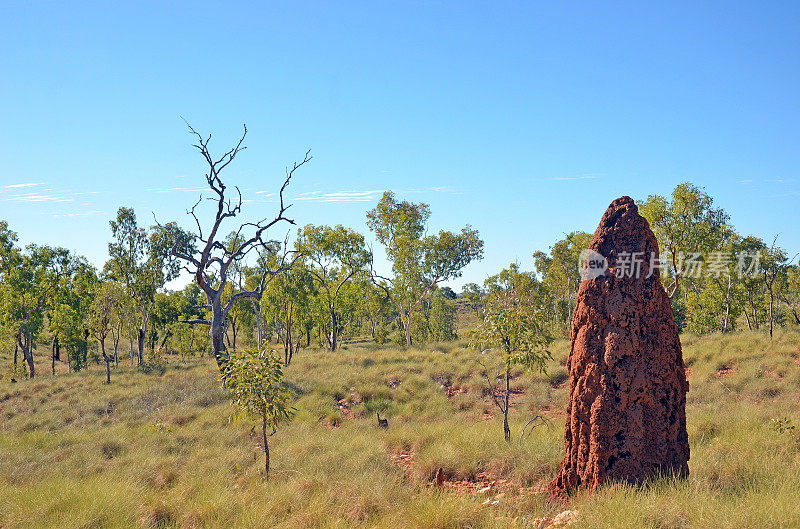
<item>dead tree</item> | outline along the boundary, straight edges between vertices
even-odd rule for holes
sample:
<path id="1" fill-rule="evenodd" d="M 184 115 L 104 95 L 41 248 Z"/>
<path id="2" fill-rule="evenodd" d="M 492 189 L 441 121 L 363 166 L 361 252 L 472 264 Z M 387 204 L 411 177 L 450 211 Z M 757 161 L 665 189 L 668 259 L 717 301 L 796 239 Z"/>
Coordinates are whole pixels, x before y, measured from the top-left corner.
<path id="1" fill-rule="evenodd" d="M 289 253 L 285 244 L 283 254 L 274 270 L 263 268 L 256 287 L 235 292 L 223 303 L 223 294 L 229 279 L 229 271 L 233 265 L 241 264 L 252 251 L 263 252 L 274 246 L 274 242 L 265 238 L 269 229 L 283 222 L 294 224 L 293 220 L 284 216 L 289 207 L 284 201 L 284 193 L 296 170 L 312 159 L 308 150 L 302 161 L 296 162 L 286 170 L 285 178 L 278 194 L 279 210 L 274 217 L 255 222 L 240 223 L 233 238 L 234 244 L 225 247 L 221 227 L 227 220 L 236 218 L 242 211 L 242 194 L 237 186 L 235 198 L 226 195 L 227 188 L 220 176 L 223 171 L 245 147 L 243 143 L 247 132 L 246 125 L 238 143 L 219 158 L 213 157 L 209 150 L 210 136 L 204 137 L 187 123 L 190 133 L 196 137 L 197 143 L 193 145 L 202 155 L 207 165 L 206 181 L 212 195 L 205 200 L 215 203 L 215 213 L 209 229 L 204 230 L 198 217 L 197 208 L 204 201 L 203 195 L 187 213 L 193 218 L 197 229 L 196 233 L 183 233 L 176 237 L 171 253 L 183 262 L 182 268 L 193 274 L 196 282 L 206 296 L 207 304 L 197 307 L 211 311 L 211 319 L 181 320 L 185 323 L 209 325 L 213 353 L 220 369 L 224 367 L 228 356 L 224 341 L 224 332 L 229 312 L 237 301 L 245 299 L 260 300 L 267 282 L 277 274 L 290 268 L 295 261 L 289 259 Z"/>

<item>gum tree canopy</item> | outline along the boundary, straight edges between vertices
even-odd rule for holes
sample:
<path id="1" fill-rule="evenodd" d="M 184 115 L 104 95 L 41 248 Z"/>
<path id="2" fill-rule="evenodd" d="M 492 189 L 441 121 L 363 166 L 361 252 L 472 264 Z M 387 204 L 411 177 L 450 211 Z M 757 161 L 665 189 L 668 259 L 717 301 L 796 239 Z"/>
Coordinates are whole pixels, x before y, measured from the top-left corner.
<path id="1" fill-rule="evenodd" d="M 366 247 L 363 235 L 340 225 L 335 227 L 306 225 L 298 234 L 297 248 L 308 261 L 308 271 L 320 287 L 320 294 L 330 327 L 326 335 L 329 349 L 334 352 L 338 346 L 341 322 L 343 290 L 357 274 L 366 272 L 366 267 L 372 259 L 372 254 Z"/>
<path id="2" fill-rule="evenodd" d="M 483 244 L 477 232 L 468 225 L 458 233 L 443 230 L 433 235 L 426 235 L 426 225 L 431 213 L 428 204 L 396 201 L 394 193 L 386 191 L 377 206 L 367 214 L 369 227 L 386 249 L 387 258 L 392 262 L 393 278 L 375 277 L 382 280 L 380 284 L 398 310 L 405 331 L 406 345 L 412 346 L 412 318 L 422 302 L 441 282 L 460 277 L 463 268 L 472 261 L 483 259 Z"/>
<path id="3" fill-rule="evenodd" d="M 286 261 L 286 250 L 276 269 L 264 269 L 256 285 L 251 289 L 243 289 L 223 299 L 230 272 L 246 259 L 251 252 L 261 253 L 267 251 L 274 242 L 266 238 L 269 229 L 283 222 L 294 224 L 285 214 L 290 205 L 285 204 L 283 194 L 296 170 L 311 159 L 310 151 L 306 152 L 302 161 L 294 163 L 286 172 L 285 178 L 278 194 L 279 209 L 275 217 L 253 222 L 242 222 L 235 231 L 234 244 L 226 246 L 223 225 L 240 215 L 243 203 L 241 193 L 237 186 L 235 196 L 231 197 L 220 176 L 223 171 L 245 147 L 243 143 L 247 132 L 246 126 L 237 144 L 217 159 L 209 151 L 210 136 L 204 137 L 188 124 L 190 133 L 195 136 L 197 141 L 194 145 L 203 157 L 207 165 L 205 177 L 211 196 L 206 199 L 215 205 L 210 226 L 205 229 L 198 216 L 198 207 L 204 202 L 203 195 L 187 213 L 193 218 L 196 226 L 196 233 L 180 232 L 174 239 L 172 254 L 183 262 L 182 268 L 193 275 L 197 284 L 206 296 L 207 304 L 200 307 L 211 311 L 210 319 L 184 320 L 188 323 L 209 325 L 213 352 L 219 367 L 223 370 L 228 357 L 224 341 L 224 326 L 229 313 L 237 301 L 248 298 L 260 299 L 268 279 L 292 265 Z"/>

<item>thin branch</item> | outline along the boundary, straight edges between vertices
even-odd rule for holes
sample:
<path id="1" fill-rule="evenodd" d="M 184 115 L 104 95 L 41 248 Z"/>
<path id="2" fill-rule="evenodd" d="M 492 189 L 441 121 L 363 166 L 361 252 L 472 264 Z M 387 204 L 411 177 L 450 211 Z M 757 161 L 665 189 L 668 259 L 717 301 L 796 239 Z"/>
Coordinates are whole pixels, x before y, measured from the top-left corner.
<path id="1" fill-rule="evenodd" d="M 193 320 L 178 320 L 179 323 L 196 324 L 211 325 L 211 321 L 199 319 L 195 319 Z"/>

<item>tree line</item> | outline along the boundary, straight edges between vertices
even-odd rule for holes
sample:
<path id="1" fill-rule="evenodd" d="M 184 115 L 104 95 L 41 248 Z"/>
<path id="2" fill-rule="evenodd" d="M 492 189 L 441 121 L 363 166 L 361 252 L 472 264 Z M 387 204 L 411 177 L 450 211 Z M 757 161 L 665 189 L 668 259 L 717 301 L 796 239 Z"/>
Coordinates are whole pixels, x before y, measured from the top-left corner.
<path id="1" fill-rule="evenodd" d="M 739 233 L 731 222 L 730 216 L 723 208 L 715 207 L 713 199 L 705 190 L 690 183 L 681 183 L 670 196 L 652 195 L 638 203 L 640 213 L 646 218 L 658 241 L 661 255 L 656 256 L 662 283 L 672 301 L 673 312 L 680 331 L 701 334 L 715 332 L 724 333 L 744 328 L 754 330 L 765 329 L 772 335 L 775 326 L 800 325 L 800 268 L 797 254 L 792 256 L 778 244 L 778 234 L 770 240 Z M 521 290 L 540 311 L 550 333 L 554 336 L 568 337 L 581 279 L 581 252 L 589 246 L 593 234 L 575 230 L 553 244 L 548 251 L 533 252 L 534 271 L 522 271 L 516 263 L 486 280 L 483 285 L 471 283 L 464 286 L 463 299 L 480 316 L 484 313 L 487 296 L 501 288 Z"/>
<path id="2" fill-rule="evenodd" d="M 56 362 L 65 362 L 69 371 L 83 369 L 92 360 L 105 363 L 107 379 L 126 351 L 132 366 L 158 366 L 165 354 L 214 356 L 222 372 L 230 353 L 239 347 L 281 343 L 285 366 L 302 349 L 315 345 L 335 352 L 345 340 L 361 339 L 405 345 L 457 339 L 456 312 L 473 311 L 478 320 L 501 330 L 510 307 L 543 336 L 568 336 L 580 281 L 581 252 L 589 246 L 591 234 L 574 230 L 545 251 L 533 252 L 534 270 L 524 271 L 515 263 L 480 284 L 468 283 L 458 295 L 442 284 L 459 277 L 468 264 L 483 257 L 483 242 L 474 228 L 428 233 L 429 205 L 401 200 L 389 190 L 366 215 L 367 223 L 391 264 L 391 274 L 381 275 L 373 268 L 373 254 L 363 235 L 348 227 L 307 224 L 297 229 L 293 241 L 272 239 L 276 227 L 295 224 L 283 195 L 295 172 L 311 160 L 310 152 L 288 168 L 277 196 L 277 213 L 262 221 L 244 221 L 242 193 L 226 184 L 221 173 L 245 147 L 246 127 L 236 146 L 216 158 L 209 149 L 210 140 L 189 127 L 197 149 L 205 161 L 208 192 L 187 211 L 193 229 L 184 229 L 176 222 L 143 226 L 132 208 L 121 207 L 110 224 L 109 260 L 99 270 L 67 249 L 33 244 L 19 247 L 16 233 L 4 221 L 0 222 L 0 341 L 14 355 L 9 377 L 35 377 L 34 348 L 46 342 L 51 350 L 51 371 L 55 373 Z M 697 333 L 727 332 L 746 326 L 755 330 L 800 322 L 800 268 L 776 242 L 738 234 L 725 211 L 702 189 L 684 182 L 668 197 L 652 195 L 638 205 L 654 232 L 661 248 L 662 280 L 670 296 L 680 330 Z M 193 278 L 183 290 L 169 291 L 164 287 L 183 271 Z M 745 271 L 737 260 L 718 256 L 744 253 L 760 256 Z M 690 274 L 688 263 L 713 266 L 711 273 Z"/>

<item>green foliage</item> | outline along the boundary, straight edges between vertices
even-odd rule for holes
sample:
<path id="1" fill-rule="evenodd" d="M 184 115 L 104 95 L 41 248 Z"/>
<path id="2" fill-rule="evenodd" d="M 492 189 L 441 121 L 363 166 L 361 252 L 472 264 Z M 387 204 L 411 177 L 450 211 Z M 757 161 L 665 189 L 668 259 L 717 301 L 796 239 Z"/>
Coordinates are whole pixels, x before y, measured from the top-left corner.
<path id="1" fill-rule="evenodd" d="M 528 274 L 519 273 L 514 265 L 486 282 L 489 289 L 483 314 L 483 319 L 470 335 L 470 346 L 483 354 L 487 350 L 500 350 L 502 362 L 497 376 L 504 378 L 505 388 L 495 387 L 491 377 L 485 373 L 492 399 L 504 415 L 504 438 L 510 442 L 509 420 L 512 368 L 518 366 L 539 373 L 546 374 L 547 362 L 553 358 L 547 347 L 553 340 L 546 332 L 542 321 L 543 311 L 539 308 L 535 278 Z"/>
<path id="2" fill-rule="evenodd" d="M 283 385 L 282 361 L 274 351 L 254 349 L 244 349 L 230 355 L 221 377 L 223 386 L 232 393 L 232 403 L 237 409 L 237 416 L 266 421 L 273 434 L 281 423 L 291 418 L 294 409 L 289 405 L 291 394 Z"/>
<path id="3" fill-rule="evenodd" d="M 291 394 L 283 384 L 282 362 L 275 352 L 262 349 L 243 349 L 229 355 L 228 361 L 224 365 L 221 376 L 222 384 L 232 395 L 231 402 L 237 408 L 236 416 L 249 418 L 261 426 L 266 457 L 266 471 L 269 472 L 269 454 L 266 436 L 276 433 L 280 424 L 289 420 L 293 415 L 295 410 L 290 405 Z"/>
<path id="4" fill-rule="evenodd" d="M 466 301 L 471 310 L 473 310 L 477 316 L 481 317 L 483 308 L 483 301 L 486 294 L 484 290 L 476 283 L 466 283 L 462 290 L 462 296 Z"/>
<path id="5" fill-rule="evenodd" d="M 771 423 L 774 430 L 780 435 L 786 434 L 793 442 L 796 447 L 800 447 L 800 434 L 798 434 L 796 427 L 790 418 L 785 417 L 771 419 Z"/>
<path id="6" fill-rule="evenodd" d="M 433 341 L 442 342 L 454 340 L 458 338 L 456 331 L 456 318 L 457 312 L 456 303 L 444 292 L 438 290 L 426 300 L 424 310 L 425 318 L 427 322 L 427 336 Z"/>
<path id="7" fill-rule="evenodd" d="M 493 292 L 488 298 L 484 314 L 484 318 L 470 336 L 470 343 L 473 348 L 480 351 L 493 348 L 501 349 L 503 356 L 504 372 L 509 371 L 513 365 L 518 365 L 535 372 L 546 373 L 546 364 L 552 357 L 547 348 L 553 339 L 545 332 L 542 320 L 542 313 L 525 293 L 512 289 Z"/>
<path id="8" fill-rule="evenodd" d="M 533 254 L 536 270 L 539 275 L 543 289 L 537 297 L 540 299 L 542 309 L 548 312 L 547 317 L 552 323 L 553 331 L 562 336 L 568 336 L 573 312 L 577 301 L 577 290 L 581 280 L 579 268 L 579 261 L 580 253 L 590 245 L 592 234 L 576 231 L 570 233 L 563 239 L 558 241 L 551 246 L 549 254 L 539 251 Z"/>
<path id="9" fill-rule="evenodd" d="M 109 258 L 104 267 L 104 273 L 108 278 L 116 281 L 125 286 L 126 292 L 138 311 L 139 321 L 137 332 L 139 340 L 139 362 L 143 361 L 143 349 L 157 292 L 168 282 L 177 277 L 180 271 L 178 262 L 171 254 L 177 240 L 179 249 L 185 249 L 193 243 L 193 238 L 184 232 L 174 222 L 163 226 L 154 226 L 148 231 L 138 225 L 135 213 L 132 208 L 123 207 L 118 210 L 116 219 L 109 222 L 114 240 L 108 246 Z"/>
<path id="10" fill-rule="evenodd" d="M 474 260 L 480 260 L 483 256 L 483 242 L 476 231 L 467 226 L 458 233 L 441 230 L 438 234 L 424 236 L 431 209 L 427 204 L 398 201 L 392 191 L 386 191 L 374 209 L 367 213 L 368 224 L 380 243 L 385 246 L 387 257 L 392 262 L 393 279 L 382 278 L 384 288 L 399 312 L 405 330 L 407 346 L 412 345 L 412 332 L 414 316 L 423 300 L 428 297 L 440 282 L 460 277 L 464 267 Z"/>
<path id="11" fill-rule="evenodd" d="M 372 259 L 372 254 L 366 247 L 363 235 L 340 225 L 334 227 L 308 225 L 298 231 L 296 249 L 305 257 L 306 269 L 317 285 L 316 296 L 317 309 L 316 314 L 318 320 L 325 329 L 325 334 L 328 346 L 332 351 L 337 349 L 340 334 L 344 331 L 350 318 L 357 313 L 359 300 L 365 289 L 364 280 L 367 273 L 366 268 Z"/>

